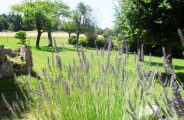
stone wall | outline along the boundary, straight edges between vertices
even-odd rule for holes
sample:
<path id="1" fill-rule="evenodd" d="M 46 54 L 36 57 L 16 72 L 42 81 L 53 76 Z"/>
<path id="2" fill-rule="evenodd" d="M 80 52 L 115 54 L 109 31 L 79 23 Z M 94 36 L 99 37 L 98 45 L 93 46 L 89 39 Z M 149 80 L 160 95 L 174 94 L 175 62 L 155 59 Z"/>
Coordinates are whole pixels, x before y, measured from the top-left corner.
<path id="1" fill-rule="evenodd" d="M 26 65 L 30 66 L 28 67 L 33 67 L 32 58 L 32 54 L 31 47 L 29 46 L 22 46 L 20 49 L 20 56 L 22 56 L 24 61 L 26 62 Z"/>
<path id="2" fill-rule="evenodd" d="M 0 45 L 0 64 L 2 64 L 5 60 L 6 58 L 4 50 L 4 46 L 2 45 Z"/>
<path id="3" fill-rule="evenodd" d="M 9 77 L 13 77 L 14 75 L 14 73 L 19 74 L 27 74 L 29 70 L 32 70 L 33 64 L 32 60 L 32 56 L 31 47 L 26 45 L 24 45 L 19 48 L 15 50 L 13 50 L 9 48 L 5 48 L 4 45 L 0 45 L 0 79 Z"/>

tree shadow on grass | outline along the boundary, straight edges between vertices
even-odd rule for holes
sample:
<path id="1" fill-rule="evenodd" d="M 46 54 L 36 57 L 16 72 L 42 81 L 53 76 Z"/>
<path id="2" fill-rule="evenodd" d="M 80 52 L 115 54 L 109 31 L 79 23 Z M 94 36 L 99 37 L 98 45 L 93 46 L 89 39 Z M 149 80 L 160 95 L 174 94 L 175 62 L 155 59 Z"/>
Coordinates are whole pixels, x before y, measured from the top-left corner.
<path id="1" fill-rule="evenodd" d="M 183 70 L 184 72 L 184 64 L 183 66 L 181 65 L 173 65 L 175 70 Z M 151 66 L 156 66 L 158 64 L 160 66 L 164 65 L 160 62 L 151 62 Z M 146 60 L 145 63 L 148 63 Z"/>
<path id="2" fill-rule="evenodd" d="M 24 45 L 20 42 L 16 43 L 19 45 Z"/>
<path id="3" fill-rule="evenodd" d="M 71 48 L 66 47 L 62 48 L 64 47 L 57 47 L 57 52 L 76 52 L 77 51 L 75 47 Z M 51 54 L 54 50 L 54 48 L 52 47 L 45 46 L 38 48 L 33 48 L 39 51 L 47 52 L 51 52 Z M 82 51 L 87 52 L 85 50 Z M 80 48 L 79 49 L 80 51 Z"/>
<path id="4" fill-rule="evenodd" d="M 180 65 L 174 65 L 174 69 L 177 70 L 182 70 L 183 72 L 177 72 L 175 73 L 178 78 L 176 79 L 178 79 L 182 82 L 184 83 L 184 70 L 184 66 Z M 159 66 L 163 66 L 164 65 L 160 62 L 156 63 L 158 62 L 151 62 L 151 66 L 153 67 L 157 65 Z M 145 63 L 148 63 L 146 60 Z M 164 72 L 163 74 L 165 74 Z"/>
<path id="5" fill-rule="evenodd" d="M 16 81 L 11 78 L 7 78 L 9 79 L 0 79 L 0 87 L 1 85 L 0 90 L 0 119 L 12 119 L 11 114 L 11 113 L 8 109 L 8 108 L 3 99 L 2 95 L 4 95 L 5 99 L 7 100 L 8 104 L 12 106 L 14 102 L 18 102 L 19 101 L 20 103 L 20 99 L 23 103 L 23 104 L 27 104 L 25 102 L 25 98 L 21 89 Z M 21 111 L 26 111 L 25 110 L 26 108 L 27 110 L 26 105 L 24 109 L 24 110 L 21 107 Z M 21 113 L 19 113 L 18 116 L 21 117 Z M 24 93 L 25 95 L 26 93 L 25 89 L 24 91 L 23 89 Z M 17 100 L 17 95 L 18 97 L 19 100 Z"/>
<path id="6" fill-rule="evenodd" d="M 184 73 L 183 72 L 179 72 L 177 73 L 176 74 L 176 75 L 183 84 L 184 82 Z"/>

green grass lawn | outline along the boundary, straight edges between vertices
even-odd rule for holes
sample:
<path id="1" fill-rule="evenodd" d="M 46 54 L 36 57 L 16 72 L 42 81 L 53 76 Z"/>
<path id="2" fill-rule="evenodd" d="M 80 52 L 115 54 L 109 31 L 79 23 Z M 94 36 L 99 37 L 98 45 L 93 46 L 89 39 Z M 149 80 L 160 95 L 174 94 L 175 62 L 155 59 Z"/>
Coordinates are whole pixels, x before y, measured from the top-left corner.
<path id="1" fill-rule="evenodd" d="M 47 58 L 50 57 L 51 59 L 53 49 L 49 47 L 47 47 L 48 42 L 47 38 L 42 37 L 40 43 L 40 49 L 35 48 L 35 38 L 28 38 L 29 42 L 29 43 L 32 47 L 33 61 L 34 65 L 33 70 L 38 73 L 38 76 L 41 72 L 42 68 L 47 66 Z M 77 56 L 76 48 L 73 46 L 68 44 L 67 39 L 69 38 L 65 37 L 59 37 L 57 39 L 56 37 L 56 42 L 58 49 L 58 53 L 60 54 L 63 64 L 67 65 L 74 62 L 72 61 L 78 59 L 78 54 Z M 15 94 L 11 93 L 14 92 L 18 92 L 20 91 L 17 87 L 16 83 L 7 81 L 0 81 L 0 94 L 5 93 L 6 96 L 9 101 L 11 101 L 15 99 Z M 178 59 L 174 58 L 173 61 L 174 68 L 177 75 L 180 79 L 181 81 L 184 80 L 184 60 L 182 59 Z M 0 45 L 14 49 L 21 46 L 21 44 L 19 44 L 19 40 L 12 38 L 14 37 L 9 37 L 8 39 L 4 37 L 0 38 Z M 91 62 L 89 63 L 98 64 L 98 58 L 96 57 L 97 51 L 96 49 L 90 48 L 83 48 L 85 53 L 87 57 Z M 158 64 L 160 70 L 164 71 L 164 69 L 162 66 L 162 58 L 160 57 L 151 57 L 152 62 L 150 70 L 151 69 L 152 69 Z M 128 61 L 129 63 L 127 67 L 130 69 L 134 70 L 136 65 L 135 60 L 135 55 L 131 54 L 130 53 Z M 116 56 L 118 55 L 118 51 L 112 51 L 111 56 L 111 61 L 112 63 L 116 61 Z M 4 116 L 2 115 L 5 114 L 4 108 L 1 101 L 0 106 L 0 116 Z M 145 56 L 145 64 L 149 64 L 148 63 L 150 56 Z M 96 69 L 98 68 L 94 68 L 94 73 L 95 75 L 97 71 Z M 106 61 L 106 57 L 102 60 L 102 61 Z M 99 55 L 100 54 L 100 50 L 98 50 Z M 34 84 L 34 81 L 30 81 L 33 82 Z"/>
<path id="2" fill-rule="evenodd" d="M 34 70 L 38 72 L 40 71 L 43 66 L 44 68 L 46 64 L 47 66 L 47 58 L 52 55 L 53 48 L 49 47 L 47 47 L 48 43 L 48 42 L 47 38 L 41 38 L 40 43 L 40 48 L 42 49 L 38 49 L 35 47 L 36 39 L 37 38 L 28 38 L 29 43 L 32 47 L 33 60 L 34 66 Z M 77 54 L 76 49 L 73 45 L 69 45 L 67 39 L 69 38 L 65 37 L 58 37 L 60 38 L 56 38 L 56 42 L 58 49 L 59 54 L 60 54 L 62 59 L 64 63 L 68 63 L 73 61 L 74 58 L 77 58 Z M 3 46 L 8 47 L 14 49 L 15 49 L 21 46 L 21 44 L 19 44 L 19 40 L 11 37 L 7 39 L 8 38 L 0 38 L 0 44 L 5 45 Z M 173 64 L 175 68 L 175 72 L 181 76 L 184 74 L 184 60 L 182 59 L 173 58 Z M 154 57 L 154 56 L 150 59 L 152 60 L 152 64 L 151 64 L 153 67 L 157 65 L 158 63 L 160 68 L 162 67 L 162 58 L 160 57 Z M 84 50 L 86 54 L 88 57 L 92 55 L 90 54 L 96 54 L 96 49 L 90 48 L 84 48 Z M 132 54 L 130 54 L 130 67 L 136 66 L 135 65 L 134 60 L 135 56 Z M 150 57 L 151 56 L 145 56 L 145 63 L 149 61 Z M 117 51 L 113 51 L 112 54 L 112 56 L 114 56 L 114 59 L 117 54 Z M 63 46 L 64 43 L 64 48 Z"/>

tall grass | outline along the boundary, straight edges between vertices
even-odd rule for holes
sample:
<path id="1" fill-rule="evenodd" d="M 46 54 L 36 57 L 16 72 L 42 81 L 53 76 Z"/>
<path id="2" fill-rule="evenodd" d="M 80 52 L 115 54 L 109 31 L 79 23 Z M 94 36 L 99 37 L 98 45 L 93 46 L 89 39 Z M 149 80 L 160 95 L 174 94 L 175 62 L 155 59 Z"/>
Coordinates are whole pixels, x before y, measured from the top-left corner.
<path id="1" fill-rule="evenodd" d="M 176 81 L 174 72 L 172 73 L 169 87 L 164 86 L 164 80 L 161 74 L 158 70 L 158 65 L 152 70 L 150 70 L 151 58 L 149 63 L 147 64 L 137 61 L 137 54 L 134 60 L 136 66 L 129 68 L 129 54 L 118 52 L 115 58 L 111 58 L 111 44 L 109 44 L 108 50 L 101 49 L 101 50 L 96 49 L 96 54 L 92 54 L 87 57 L 81 46 L 77 48 L 78 58 L 75 58 L 72 63 L 67 64 L 63 64 L 62 57 L 57 54 L 57 47 L 55 47 L 52 57 L 48 57 L 48 65 L 40 73 L 41 78 L 37 80 L 35 85 L 29 83 L 33 78 L 29 77 L 31 76 L 18 78 L 17 81 L 22 82 L 25 86 L 27 93 L 25 96 L 26 103 L 25 105 L 18 103 L 14 106 L 10 106 L 4 97 L 4 100 L 12 114 L 13 119 L 19 117 L 16 113 L 26 106 L 31 109 L 23 112 L 27 114 L 27 119 L 39 119 L 44 120 L 48 119 L 59 120 L 129 120 L 133 119 L 135 120 L 139 119 L 143 120 L 172 119 L 181 119 L 184 115 L 184 110 L 183 101 L 180 93 L 182 89 Z"/>

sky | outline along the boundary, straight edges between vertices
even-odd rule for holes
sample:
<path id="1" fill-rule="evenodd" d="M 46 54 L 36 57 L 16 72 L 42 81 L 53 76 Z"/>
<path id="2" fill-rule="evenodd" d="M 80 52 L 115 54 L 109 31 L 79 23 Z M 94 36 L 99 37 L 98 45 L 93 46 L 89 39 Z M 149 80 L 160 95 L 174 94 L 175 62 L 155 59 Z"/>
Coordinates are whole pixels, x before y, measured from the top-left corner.
<path id="1" fill-rule="evenodd" d="M 90 5 L 93 10 L 93 15 L 95 16 L 98 26 L 104 29 L 107 28 L 111 28 L 113 27 L 114 15 L 114 6 L 115 0 L 61 0 L 64 2 L 68 4 L 71 8 L 71 9 L 75 9 L 76 5 L 81 1 L 88 5 Z M 6 0 L 0 3 L 0 14 L 5 13 L 7 13 L 11 11 L 10 8 L 10 6 L 16 4 L 21 3 L 21 0 Z"/>

